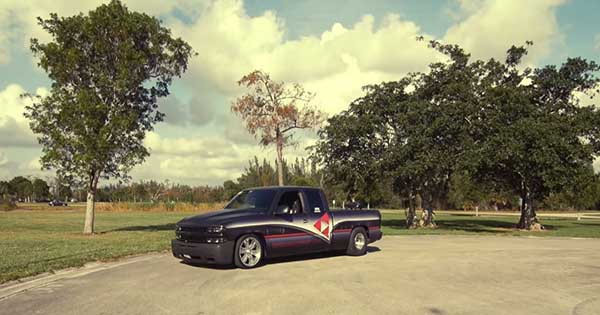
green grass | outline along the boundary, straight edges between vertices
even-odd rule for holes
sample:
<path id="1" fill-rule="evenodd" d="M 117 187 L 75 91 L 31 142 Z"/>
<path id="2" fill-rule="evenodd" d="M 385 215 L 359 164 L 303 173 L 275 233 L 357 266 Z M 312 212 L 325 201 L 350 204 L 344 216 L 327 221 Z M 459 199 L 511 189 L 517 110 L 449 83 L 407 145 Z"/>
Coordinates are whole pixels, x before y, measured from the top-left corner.
<path id="1" fill-rule="evenodd" d="M 129 255 L 169 249 L 175 223 L 182 218 L 193 213 L 173 212 L 97 212 L 96 225 L 98 234 L 91 236 L 85 236 L 81 234 L 84 216 L 83 209 L 78 210 L 22 211 L 0 212 L 0 283 L 45 272 L 71 267 L 80 266 L 90 261 L 107 260 Z M 404 213 L 383 213 L 383 230 L 385 235 L 457 234 L 462 235 L 516 235 L 590 237 L 600 238 L 600 220 L 584 220 L 543 218 L 542 222 L 549 230 L 538 232 L 522 232 L 512 229 L 519 217 L 478 217 L 441 214 L 435 219 L 440 228 L 410 230 L 404 229 Z"/>
<path id="2" fill-rule="evenodd" d="M 432 229 L 427 228 L 407 230 L 405 227 L 405 217 L 404 213 L 384 213 L 382 221 L 384 235 L 472 235 L 476 234 L 491 235 L 524 236 L 539 236 L 572 237 L 600 238 L 600 220 L 586 219 L 579 221 L 573 218 L 541 218 L 540 221 L 545 228 L 545 231 L 520 231 L 515 229 L 519 216 L 510 217 L 504 216 L 484 216 L 476 217 L 469 215 L 460 215 L 440 214 L 435 217 L 435 221 L 439 228 Z"/>
<path id="3" fill-rule="evenodd" d="M 96 218 L 96 231 L 99 233 L 89 237 L 82 234 L 84 215 L 83 211 L 15 211 L 11 212 L 0 212 L 0 283 L 49 271 L 82 265 L 87 262 L 99 260 L 108 260 L 129 255 L 170 249 L 170 240 L 174 235 L 174 224 L 182 218 L 191 214 L 178 212 L 98 212 Z"/>

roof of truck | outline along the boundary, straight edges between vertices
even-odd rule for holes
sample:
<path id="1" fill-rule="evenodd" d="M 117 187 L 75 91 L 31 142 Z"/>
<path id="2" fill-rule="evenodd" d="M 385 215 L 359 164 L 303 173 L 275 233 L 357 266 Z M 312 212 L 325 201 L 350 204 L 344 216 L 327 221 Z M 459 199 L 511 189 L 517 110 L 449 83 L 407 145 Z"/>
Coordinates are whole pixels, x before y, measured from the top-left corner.
<path id="1" fill-rule="evenodd" d="M 259 187 L 255 187 L 244 189 L 245 190 L 261 190 L 272 189 L 276 190 L 281 189 L 287 189 L 285 190 L 292 189 L 320 189 L 320 187 L 306 186 L 263 186 Z"/>

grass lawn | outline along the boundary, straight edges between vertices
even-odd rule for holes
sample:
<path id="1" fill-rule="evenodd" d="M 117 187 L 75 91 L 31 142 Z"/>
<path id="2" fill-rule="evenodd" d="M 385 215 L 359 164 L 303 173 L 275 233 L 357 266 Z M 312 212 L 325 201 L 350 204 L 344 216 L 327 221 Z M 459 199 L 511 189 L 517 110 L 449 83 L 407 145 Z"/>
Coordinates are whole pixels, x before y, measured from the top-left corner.
<path id="1" fill-rule="evenodd" d="M 405 216 L 403 212 L 400 213 L 384 213 L 382 221 L 384 235 L 472 235 L 476 234 L 485 235 L 532 236 L 577 237 L 596 238 L 600 238 L 600 220 L 590 219 L 585 219 L 578 221 L 573 218 L 540 218 L 540 221 L 546 230 L 542 231 L 519 231 L 514 228 L 519 219 L 518 216 L 511 217 L 507 216 L 485 216 L 475 217 L 471 215 L 449 214 L 442 214 L 436 215 L 435 221 L 439 228 L 433 229 L 425 228 L 421 229 L 407 230 L 405 227 Z"/>
<path id="2" fill-rule="evenodd" d="M 84 217 L 83 208 L 74 210 L 22 210 L 6 212 L 0 212 L 0 283 L 49 271 L 82 265 L 89 261 L 108 260 L 129 255 L 169 249 L 175 223 L 183 217 L 193 214 L 188 212 L 97 212 L 96 227 L 98 234 L 91 236 L 81 235 Z M 439 224 L 439 229 L 428 229 L 406 230 L 404 226 L 404 213 L 383 213 L 383 227 L 384 235 L 434 234 L 477 234 L 591 237 L 600 237 L 600 220 L 587 220 L 578 221 L 571 219 L 543 218 L 542 222 L 549 230 L 538 232 L 520 232 L 512 229 L 518 217 L 476 217 L 460 215 L 438 215 L 435 221 Z"/>
<path id="3" fill-rule="evenodd" d="M 71 211 L 66 210 L 38 211 L 18 210 L 20 211 L 0 212 L 0 283 L 53 270 L 82 265 L 89 261 L 106 260 L 129 255 L 170 249 L 170 239 L 174 237 L 174 226 L 176 222 L 193 213 L 171 212 L 98 212 L 96 218 L 96 235 L 86 237 L 82 234 L 84 215 L 83 210 Z"/>

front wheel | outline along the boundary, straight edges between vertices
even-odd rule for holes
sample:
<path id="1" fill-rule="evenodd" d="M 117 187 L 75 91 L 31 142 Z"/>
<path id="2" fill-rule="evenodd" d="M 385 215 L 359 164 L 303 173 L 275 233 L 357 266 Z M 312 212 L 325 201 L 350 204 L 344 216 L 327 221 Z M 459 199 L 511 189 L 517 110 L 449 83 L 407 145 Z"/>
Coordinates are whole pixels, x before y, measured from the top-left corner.
<path id="1" fill-rule="evenodd" d="M 367 234 L 364 228 L 358 227 L 352 231 L 346 252 L 348 255 L 355 256 L 360 256 L 366 254 L 367 250 L 368 240 Z"/>
<path id="2" fill-rule="evenodd" d="M 235 248 L 234 259 L 235 265 L 240 268 L 246 269 L 253 268 L 259 265 L 263 257 L 263 248 L 261 240 L 255 235 L 249 234 L 241 237 L 237 240 Z"/>

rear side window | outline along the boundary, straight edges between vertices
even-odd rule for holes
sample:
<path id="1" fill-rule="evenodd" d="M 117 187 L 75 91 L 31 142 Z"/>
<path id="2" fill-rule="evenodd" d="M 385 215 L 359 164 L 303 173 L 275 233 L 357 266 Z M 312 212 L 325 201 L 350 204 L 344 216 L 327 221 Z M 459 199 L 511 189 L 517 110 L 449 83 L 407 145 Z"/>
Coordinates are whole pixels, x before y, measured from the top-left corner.
<path id="1" fill-rule="evenodd" d="M 321 197 L 319 190 L 309 189 L 311 190 L 305 190 L 305 194 L 308 200 L 308 212 L 311 213 L 320 213 L 325 211 L 326 210 Z"/>

